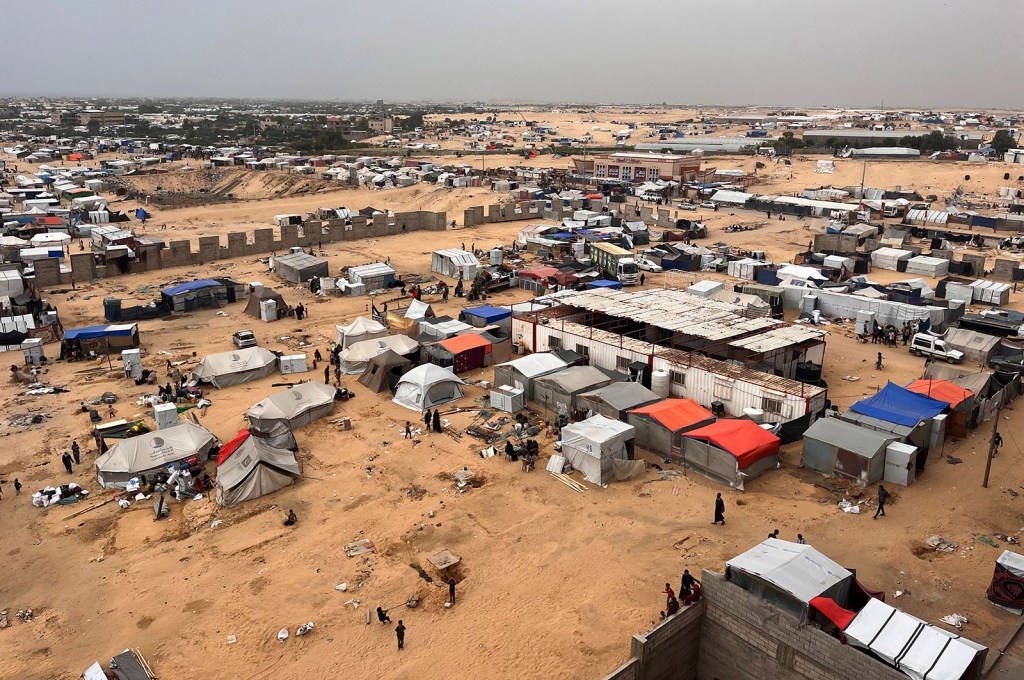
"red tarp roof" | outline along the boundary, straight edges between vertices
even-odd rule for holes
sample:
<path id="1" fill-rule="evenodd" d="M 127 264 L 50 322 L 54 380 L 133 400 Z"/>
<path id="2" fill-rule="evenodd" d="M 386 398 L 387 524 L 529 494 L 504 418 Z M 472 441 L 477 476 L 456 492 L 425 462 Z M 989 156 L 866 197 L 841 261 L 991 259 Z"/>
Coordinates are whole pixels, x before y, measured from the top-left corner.
<path id="1" fill-rule="evenodd" d="M 233 439 L 223 444 L 218 452 L 217 465 L 221 465 L 250 435 L 249 429 L 242 429 Z"/>
<path id="2" fill-rule="evenodd" d="M 470 333 L 454 337 L 439 342 L 440 345 L 453 354 L 457 354 L 471 349 L 480 348 L 488 348 L 492 344 L 487 340 L 476 333 Z"/>
<path id="3" fill-rule="evenodd" d="M 839 606 L 835 601 L 830 598 L 822 596 L 818 596 L 810 599 L 810 604 L 818 611 L 824 615 L 831 621 L 838 626 L 839 630 L 845 630 L 852 620 L 856 617 L 856 613 Z"/>
<path id="4" fill-rule="evenodd" d="M 780 439 L 762 428 L 752 421 L 744 419 L 724 419 L 710 425 L 684 433 L 683 436 L 709 442 L 730 453 L 737 458 L 739 469 L 745 468 L 766 457 L 778 454 L 780 447 Z"/>
<path id="5" fill-rule="evenodd" d="M 553 267 L 540 267 L 519 272 L 519 276 L 539 280 L 544 278 L 555 277 L 560 273 L 559 270 Z"/>
<path id="6" fill-rule="evenodd" d="M 712 418 L 712 413 L 691 399 L 673 398 L 629 411 L 630 413 L 647 415 L 673 432 L 708 419 Z"/>
<path id="7" fill-rule="evenodd" d="M 936 400 L 949 403 L 951 407 L 955 407 L 968 398 L 973 396 L 973 392 L 948 381 L 944 380 L 931 380 L 921 379 L 914 381 L 906 386 L 907 390 L 919 394 L 924 395 Z"/>

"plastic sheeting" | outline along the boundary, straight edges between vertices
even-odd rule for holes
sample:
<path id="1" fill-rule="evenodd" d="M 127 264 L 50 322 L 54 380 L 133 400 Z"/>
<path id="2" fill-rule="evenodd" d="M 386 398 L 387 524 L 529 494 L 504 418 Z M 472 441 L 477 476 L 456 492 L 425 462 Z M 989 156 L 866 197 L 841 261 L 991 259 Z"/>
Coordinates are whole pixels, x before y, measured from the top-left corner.
<path id="1" fill-rule="evenodd" d="M 873 396 L 855 403 L 851 408 L 854 412 L 881 420 L 914 428 L 920 421 L 929 419 L 940 413 L 948 407 L 948 403 L 912 392 L 889 381 L 883 389 Z"/>

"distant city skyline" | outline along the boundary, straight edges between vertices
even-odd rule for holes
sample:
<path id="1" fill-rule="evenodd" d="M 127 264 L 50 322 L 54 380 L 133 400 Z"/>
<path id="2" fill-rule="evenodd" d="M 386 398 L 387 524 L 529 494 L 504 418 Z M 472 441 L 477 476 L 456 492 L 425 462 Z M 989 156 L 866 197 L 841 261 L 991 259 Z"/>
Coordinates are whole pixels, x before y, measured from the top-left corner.
<path id="1" fill-rule="evenodd" d="M 662 102 L 706 106 L 778 106 L 816 108 L 913 108 L 1024 109 L 1024 92 L 1019 86 L 1021 51 L 1013 29 L 1024 21 L 1024 4 L 1017 0 L 979 0 L 969 3 L 928 0 L 866 0 L 850 5 L 789 0 L 735 0 L 727 4 L 642 0 L 629 4 L 604 0 L 520 1 L 509 5 L 398 0 L 378 4 L 301 0 L 285 7 L 269 0 L 184 0 L 160 5 L 119 0 L 49 0 L 5 17 L 5 48 L 14 56 L 0 81 L 1 96 L 26 96 L 401 101 L 658 105 Z M 59 18 L 58 38 L 39 41 L 40 17 Z"/>

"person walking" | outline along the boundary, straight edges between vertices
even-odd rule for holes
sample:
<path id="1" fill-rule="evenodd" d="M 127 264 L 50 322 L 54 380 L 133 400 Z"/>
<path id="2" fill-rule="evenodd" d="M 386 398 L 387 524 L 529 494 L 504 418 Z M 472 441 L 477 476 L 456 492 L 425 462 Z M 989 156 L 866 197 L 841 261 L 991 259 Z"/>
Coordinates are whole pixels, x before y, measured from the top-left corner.
<path id="1" fill-rule="evenodd" d="M 448 604 L 449 608 L 455 604 L 456 582 L 453 577 L 448 579 L 448 587 L 449 593 Z"/>
<path id="2" fill-rule="evenodd" d="M 433 414 L 432 419 L 433 428 L 434 432 L 441 433 L 442 429 L 440 415 L 440 410 L 436 409 Z"/>
<path id="3" fill-rule="evenodd" d="M 884 516 L 886 515 L 885 510 L 885 503 L 887 502 L 891 495 L 881 483 L 878 490 L 878 507 L 874 516 L 873 519 L 877 519 L 879 515 Z"/>
<path id="4" fill-rule="evenodd" d="M 19 479 L 15 477 L 14 483 L 14 487 L 16 492 L 16 496 L 21 494 L 20 493 L 22 488 L 22 484 L 21 484 Z"/>
<path id="5" fill-rule="evenodd" d="M 66 451 L 61 458 L 63 463 L 68 474 L 70 474 L 73 472 L 72 461 L 72 457 Z"/>
<path id="6" fill-rule="evenodd" d="M 404 650 L 404 641 L 406 628 L 402 620 L 399 620 L 398 624 L 395 629 L 397 641 L 398 650 Z"/>
<path id="7" fill-rule="evenodd" d="M 996 431 L 993 437 L 992 443 L 994 448 L 993 455 L 997 455 L 999 451 L 1003 444 L 1003 439 L 1000 432 Z"/>
<path id="8" fill-rule="evenodd" d="M 71 447 L 71 451 L 74 461 L 76 465 L 80 464 L 80 447 L 76 440 L 73 440 Z"/>
<path id="9" fill-rule="evenodd" d="M 330 368 L 329 366 L 324 368 L 324 383 L 329 385 L 330 381 Z"/>
<path id="10" fill-rule="evenodd" d="M 405 424 L 404 438 L 409 439 L 413 438 L 411 427 L 411 423 L 407 420 Z"/>
<path id="11" fill-rule="evenodd" d="M 725 508 L 725 504 L 722 498 L 721 493 L 717 493 L 715 502 L 714 517 L 713 524 L 725 524 L 724 512 Z"/>
<path id="12" fill-rule="evenodd" d="M 429 434 L 431 430 L 432 417 L 432 413 L 430 409 L 427 409 L 424 415 L 424 428 L 426 433 Z"/>

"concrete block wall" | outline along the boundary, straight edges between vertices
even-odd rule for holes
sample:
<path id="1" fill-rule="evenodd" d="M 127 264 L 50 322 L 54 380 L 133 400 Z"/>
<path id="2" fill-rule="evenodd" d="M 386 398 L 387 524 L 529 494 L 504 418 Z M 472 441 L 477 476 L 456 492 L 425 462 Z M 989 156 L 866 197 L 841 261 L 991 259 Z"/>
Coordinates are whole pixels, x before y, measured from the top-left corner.
<path id="1" fill-rule="evenodd" d="M 638 661 L 637 678 L 644 680 L 696 680 L 697 676 L 701 630 L 706 604 L 701 600 L 660 623 L 644 635 L 634 635 L 631 642 L 631 655 Z"/>
<path id="2" fill-rule="evenodd" d="M 96 278 L 95 271 L 95 258 L 92 252 L 73 253 L 70 257 L 72 273 L 77 282 L 87 282 Z"/>
<path id="3" fill-rule="evenodd" d="M 973 264 L 974 268 L 974 275 L 978 277 L 984 276 L 986 261 L 986 257 L 980 254 L 962 253 L 960 260 L 964 262 L 969 262 Z"/>
<path id="4" fill-rule="evenodd" d="M 816 234 L 814 238 L 814 252 L 844 253 L 845 254 L 857 252 L 858 241 L 856 236 L 837 234 Z"/>
<path id="5" fill-rule="evenodd" d="M 35 273 L 33 284 L 36 288 L 51 286 L 63 285 L 62 275 L 60 269 L 60 261 L 56 258 L 47 258 L 34 261 L 34 268 Z"/>
<path id="6" fill-rule="evenodd" d="M 1005 258 L 996 258 L 993 273 L 994 278 L 1005 280 L 1013 280 L 1013 270 L 1019 268 L 1021 263 L 1016 260 Z"/>

